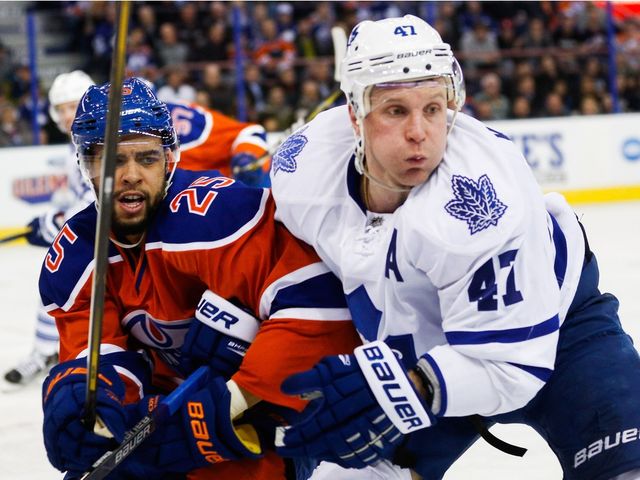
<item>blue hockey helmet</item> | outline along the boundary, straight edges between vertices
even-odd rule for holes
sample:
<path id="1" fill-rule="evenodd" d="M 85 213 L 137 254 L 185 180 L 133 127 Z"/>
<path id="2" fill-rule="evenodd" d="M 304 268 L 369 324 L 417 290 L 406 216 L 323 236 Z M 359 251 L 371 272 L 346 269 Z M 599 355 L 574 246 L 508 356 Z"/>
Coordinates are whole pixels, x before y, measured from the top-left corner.
<path id="1" fill-rule="evenodd" d="M 118 136 L 139 135 L 155 137 L 160 139 L 163 147 L 176 151 L 179 145 L 177 135 L 167 106 L 159 100 L 149 86 L 141 79 L 133 77 L 125 80 L 122 87 L 122 101 Z M 73 141 L 81 158 L 85 154 L 89 154 L 93 146 L 103 145 L 107 122 L 109 83 L 98 86 L 91 86 L 81 98 L 71 130 Z"/>

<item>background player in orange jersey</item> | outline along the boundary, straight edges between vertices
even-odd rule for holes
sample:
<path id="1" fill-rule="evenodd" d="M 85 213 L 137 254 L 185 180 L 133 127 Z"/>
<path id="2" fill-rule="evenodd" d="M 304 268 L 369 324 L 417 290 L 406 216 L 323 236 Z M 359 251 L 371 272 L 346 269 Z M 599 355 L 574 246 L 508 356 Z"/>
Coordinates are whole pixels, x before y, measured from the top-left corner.
<path id="1" fill-rule="evenodd" d="M 273 219 L 275 206 L 269 190 L 248 187 L 215 171 L 194 172 L 175 168 L 179 159 L 176 134 L 167 108 L 139 78 L 125 80 L 114 180 L 113 213 L 105 296 L 96 413 L 114 437 L 108 439 L 88 430 L 82 423 L 86 385 L 85 373 L 97 209 L 92 204 L 65 223 L 44 259 L 39 285 L 43 303 L 56 322 L 60 335 L 60 364 L 52 369 L 43 386 L 44 438 L 50 463 L 73 477 L 88 469 L 96 459 L 122 441 L 124 433 L 199 365 L 208 365 L 211 373 L 204 387 L 188 397 L 178 412 L 160 425 L 153 435 L 120 465 L 112 478 L 165 478 L 267 479 L 306 478 L 302 465 L 283 460 L 272 451 L 273 429 L 304 408 L 302 400 L 281 394 L 279 386 L 288 375 L 311 367 L 321 356 L 351 351 L 358 342 L 339 282 L 308 246 L 298 241 Z M 91 87 L 82 98 L 71 130 L 82 167 L 97 189 L 103 150 L 109 84 Z"/>
<path id="2" fill-rule="evenodd" d="M 269 174 L 268 149 L 265 130 L 261 125 L 241 122 L 214 110 L 209 110 L 195 104 L 167 103 L 180 142 L 180 148 L 182 155 L 180 168 L 194 170 L 216 169 L 226 176 L 230 176 L 251 186 L 270 187 Z"/>

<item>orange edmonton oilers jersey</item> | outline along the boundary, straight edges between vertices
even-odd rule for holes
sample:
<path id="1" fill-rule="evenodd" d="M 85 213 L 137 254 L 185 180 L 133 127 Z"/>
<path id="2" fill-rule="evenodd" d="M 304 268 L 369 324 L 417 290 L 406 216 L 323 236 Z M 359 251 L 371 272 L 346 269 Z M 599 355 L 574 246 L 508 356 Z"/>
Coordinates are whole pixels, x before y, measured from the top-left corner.
<path id="1" fill-rule="evenodd" d="M 102 358 L 119 352 L 145 350 L 155 357 L 153 383 L 168 390 L 173 388 L 178 374 L 171 367 L 195 313 L 195 309 L 203 293 L 208 289 L 249 309 L 262 323 L 258 334 L 233 379 L 242 387 L 265 400 L 300 410 L 305 406 L 301 400 L 283 395 L 278 387 L 287 375 L 310 368 L 323 356 L 351 352 L 359 340 L 352 326 L 340 284 L 309 246 L 299 241 L 273 219 L 275 206 L 269 190 L 247 187 L 214 171 L 193 172 L 177 169 L 168 193 L 150 223 L 143 244 L 136 249 L 127 249 L 110 242 L 101 349 Z M 69 220 L 53 242 L 44 260 L 39 283 L 42 300 L 48 312 L 55 318 L 60 335 L 60 362 L 86 356 L 97 210 L 93 204 Z M 238 480 L 284 478 L 284 463 L 271 452 L 261 460 L 220 463 L 192 474 L 190 478 L 214 478 Z M 144 384 L 136 375 L 135 369 L 112 360 L 127 388 L 126 402 L 133 402 L 145 395 Z"/>
<path id="2" fill-rule="evenodd" d="M 240 122 L 219 112 L 193 104 L 167 103 L 173 123 L 180 141 L 180 168 L 190 170 L 219 170 L 224 176 L 231 176 L 230 159 L 235 155 L 241 153 L 249 153 L 257 159 L 267 155 L 268 146 L 266 142 L 266 133 L 262 125 Z M 262 166 L 267 171 L 269 167 L 269 161 Z"/>

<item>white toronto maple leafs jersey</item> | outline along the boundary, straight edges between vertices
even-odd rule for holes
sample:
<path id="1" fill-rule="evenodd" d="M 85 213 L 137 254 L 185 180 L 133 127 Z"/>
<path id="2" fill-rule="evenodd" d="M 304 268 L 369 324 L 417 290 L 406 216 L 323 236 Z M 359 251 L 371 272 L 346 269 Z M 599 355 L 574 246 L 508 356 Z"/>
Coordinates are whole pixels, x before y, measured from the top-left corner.
<path id="1" fill-rule="evenodd" d="M 578 221 L 563 197 L 557 194 L 543 196 L 519 149 L 504 135 L 461 113 L 449 135 L 443 161 L 425 183 L 413 189 L 404 204 L 391 214 L 380 214 L 367 211 L 359 195 L 360 176 L 354 168 L 355 141 L 346 106 L 325 112 L 287 139 L 274 156 L 272 167 L 272 186 L 277 205 L 276 216 L 297 236 L 313 246 L 325 262 L 341 279 L 356 326 L 364 341 L 384 340 L 400 355 L 406 367 L 413 368 L 420 357 L 426 358 L 439 380 L 442 394 L 438 415 L 459 416 L 474 414 L 491 415 L 514 410 L 526 404 L 550 377 L 554 364 L 559 329 L 576 291 L 584 259 L 584 240 Z"/>

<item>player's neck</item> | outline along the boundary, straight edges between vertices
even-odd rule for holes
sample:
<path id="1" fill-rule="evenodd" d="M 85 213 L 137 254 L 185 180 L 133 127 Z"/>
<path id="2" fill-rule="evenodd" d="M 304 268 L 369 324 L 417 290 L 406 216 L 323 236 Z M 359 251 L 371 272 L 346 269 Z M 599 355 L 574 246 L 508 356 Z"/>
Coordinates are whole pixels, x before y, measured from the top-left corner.
<path id="1" fill-rule="evenodd" d="M 402 205 L 408 196 L 409 191 L 393 191 L 378 185 L 370 181 L 368 177 L 363 175 L 361 178 L 361 190 L 363 201 L 368 211 L 379 213 L 393 213 L 398 207 Z"/>

